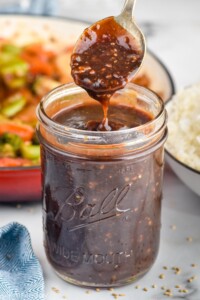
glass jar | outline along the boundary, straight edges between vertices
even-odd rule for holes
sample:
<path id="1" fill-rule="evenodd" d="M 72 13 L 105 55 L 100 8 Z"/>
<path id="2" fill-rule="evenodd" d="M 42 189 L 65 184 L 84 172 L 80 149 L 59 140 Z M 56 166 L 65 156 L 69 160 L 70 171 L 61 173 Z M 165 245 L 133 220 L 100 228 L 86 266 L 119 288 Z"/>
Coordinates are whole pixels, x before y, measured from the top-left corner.
<path id="1" fill-rule="evenodd" d="M 38 134 L 41 145 L 43 200 L 43 213 L 44 245 L 48 259 L 58 275 L 68 282 L 82 286 L 109 287 L 123 285 L 134 281 L 144 274 L 150 269 L 156 258 L 159 246 L 163 167 L 163 145 L 167 136 L 166 121 L 167 117 L 162 100 L 152 92 L 142 87 L 132 84 L 128 84 L 125 89 L 118 91 L 111 99 L 111 105 L 122 104 L 130 109 L 136 107 L 153 115 L 153 119 L 142 125 L 129 129 L 107 132 L 93 131 L 71 128 L 66 124 L 55 121 L 55 116 L 60 112 L 70 107 L 89 105 L 94 102 L 100 105 L 97 101 L 90 98 L 84 90 L 71 83 L 57 88 L 43 98 L 37 111 L 39 121 Z"/>

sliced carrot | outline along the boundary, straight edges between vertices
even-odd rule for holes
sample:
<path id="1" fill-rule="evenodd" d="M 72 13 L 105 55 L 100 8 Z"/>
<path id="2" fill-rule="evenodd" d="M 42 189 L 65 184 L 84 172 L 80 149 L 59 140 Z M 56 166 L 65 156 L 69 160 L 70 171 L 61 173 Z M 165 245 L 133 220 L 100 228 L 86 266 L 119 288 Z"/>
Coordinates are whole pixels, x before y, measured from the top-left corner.
<path id="1" fill-rule="evenodd" d="M 28 45 L 23 49 L 23 53 L 28 53 L 32 55 L 34 55 L 40 57 L 47 58 L 49 59 L 54 57 L 55 55 L 56 54 L 52 51 L 45 49 L 43 45 L 39 43 L 35 43 L 33 44 Z"/>
<path id="2" fill-rule="evenodd" d="M 2 157 L 4 158 L 0 158 L 0 167 L 13 167 L 26 166 L 31 165 L 31 162 L 27 159 L 22 158 L 18 158 Z"/>
<path id="3" fill-rule="evenodd" d="M 53 75 L 54 71 L 54 67 L 52 61 L 52 60 L 55 56 L 55 53 L 52 52 L 44 49 L 41 44 L 34 44 L 26 47 L 21 54 L 21 58 L 28 62 L 29 66 L 29 70 L 33 75 L 42 74 L 50 76 Z"/>
<path id="4" fill-rule="evenodd" d="M 10 121 L 1 121 L 0 124 L 0 135 L 1 135 L 8 132 L 11 133 L 13 133 L 19 136 L 25 141 L 29 141 L 33 138 L 34 132 L 34 130 L 30 125 L 19 123 L 14 122 Z"/>
<path id="5" fill-rule="evenodd" d="M 29 65 L 29 72 L 34 75 L 41 74 L 47 75 L 49 76 L 53 75 L 54 71 L 54 66 L 49 62 L 45 60 L 43 60 L 39 57 L 30 55 L 29 53 L 25 53 L 21 55 L 23 56 L 22 57 Z"/>
<path id="6" fill-rule="evenodd" d="M 26 106 L 22 111 L 15 115 L 15 119 L 18 120 L 19 120 L 26 123 L 36 124 L 37 120 L 36 113 L 36 106 L 32 104 L 30 104 Z"/>

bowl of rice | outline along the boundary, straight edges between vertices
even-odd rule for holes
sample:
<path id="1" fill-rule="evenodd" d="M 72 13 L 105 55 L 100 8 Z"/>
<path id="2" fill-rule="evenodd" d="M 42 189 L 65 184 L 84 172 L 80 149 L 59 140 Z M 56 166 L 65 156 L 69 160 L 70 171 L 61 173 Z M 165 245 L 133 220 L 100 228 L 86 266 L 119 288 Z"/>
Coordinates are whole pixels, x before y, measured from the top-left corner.
<path id="1" fill-rule="evenodd" d="M 169 132 L 168 139 L 165 146 L 166 161 L 177 176 L 194 192 L 200 196 L 200 84 L 196 84 L 180 91 L 167 101 L 166 106 L 168 113 L 168 130 Z"/>

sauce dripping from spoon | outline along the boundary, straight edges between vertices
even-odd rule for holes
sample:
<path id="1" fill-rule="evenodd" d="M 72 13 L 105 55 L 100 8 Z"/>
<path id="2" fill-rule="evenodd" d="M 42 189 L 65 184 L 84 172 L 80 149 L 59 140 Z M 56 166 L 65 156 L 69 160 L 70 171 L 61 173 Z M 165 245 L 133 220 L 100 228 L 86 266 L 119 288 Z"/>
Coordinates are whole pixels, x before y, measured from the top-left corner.
<path id="1" fill-rule="evenodd" d="M 127 82 L 131 80 L 141 65 L 144 54 L 136 38 L 117 22 L 114 17 L 109 17 L 97 22 L 84 31 L 76 44 L 71 59 L 71 70 L 75 83 L 85 89 L 90 96 L 101 103 L 103 108 L 104 116 L 102 123 L 99 125 L 98 130 L 103 131 L 110 131 L 111 129 L 108 122 L 107 115 L 109 104 L 109 100 L 116 91 L 124 88 Z"/>

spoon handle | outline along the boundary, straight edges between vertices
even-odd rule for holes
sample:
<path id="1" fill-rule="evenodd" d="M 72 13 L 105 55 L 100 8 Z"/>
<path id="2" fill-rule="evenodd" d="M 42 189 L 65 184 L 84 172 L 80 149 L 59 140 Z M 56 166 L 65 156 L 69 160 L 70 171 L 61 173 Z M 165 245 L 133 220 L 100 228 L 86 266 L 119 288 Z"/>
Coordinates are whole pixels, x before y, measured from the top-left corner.
<path id="1" fill-rule="evenodd" d="M 128 18 L 132 20 L 133 16 L 133 11 L 135 4 L 136 0 L 126 0 L 122 11 L 121 14 L 122 15 L 128 19 Z"/>

